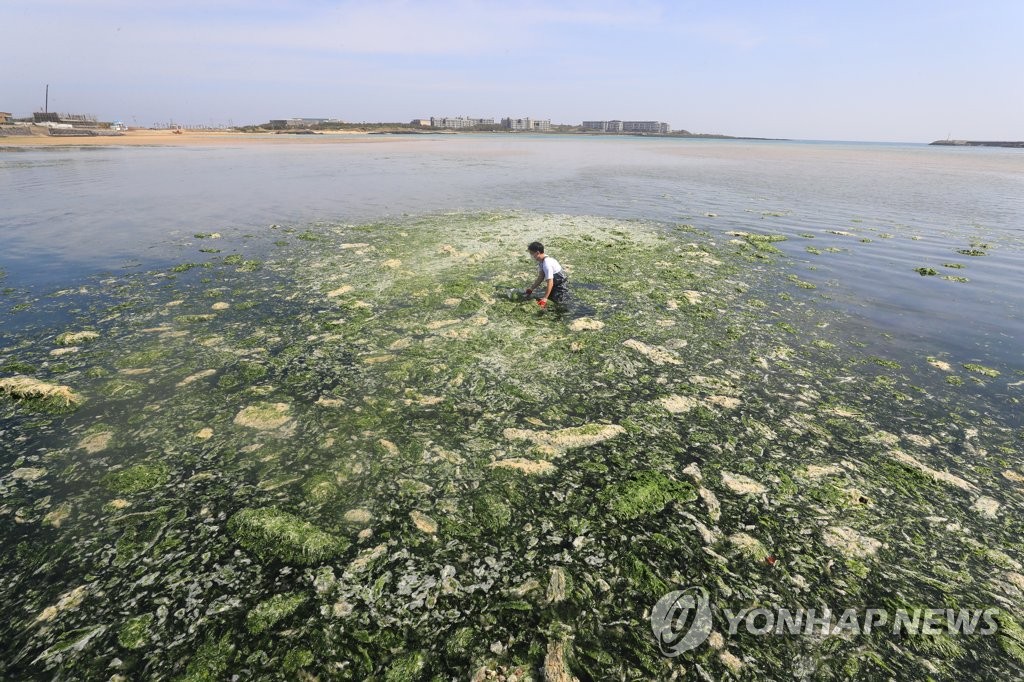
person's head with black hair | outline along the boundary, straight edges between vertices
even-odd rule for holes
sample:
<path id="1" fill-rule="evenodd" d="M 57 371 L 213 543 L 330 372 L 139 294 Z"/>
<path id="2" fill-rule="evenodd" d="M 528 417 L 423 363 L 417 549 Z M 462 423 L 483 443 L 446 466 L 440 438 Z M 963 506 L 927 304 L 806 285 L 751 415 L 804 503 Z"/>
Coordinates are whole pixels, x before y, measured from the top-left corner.
<path id="1" fill-rule="evenodd" d="M 544 245 L 536 240 L 528 245 L 527 249 L 531 254 L 544 253 Z"/>

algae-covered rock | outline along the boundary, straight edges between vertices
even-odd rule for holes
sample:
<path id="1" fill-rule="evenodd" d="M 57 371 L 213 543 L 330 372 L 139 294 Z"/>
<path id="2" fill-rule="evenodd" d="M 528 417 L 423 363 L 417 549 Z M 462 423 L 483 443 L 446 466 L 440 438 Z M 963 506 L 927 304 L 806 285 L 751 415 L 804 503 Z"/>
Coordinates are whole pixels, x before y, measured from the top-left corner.
<path id="1" fill-rule="evenodd" d="M 350 544 L 348 540 L 333 535 L 294 515 L 272 507 L 245 509 L 232 516 L 228 524 L 228 530 L 241 545 L 265 560 L 276 559 L 286 563 L 305 565 L 318 564 L 337 556 L 346 550 Z"/>
<path id="2" fill-rule="evenodd" d="M 937 470 L 930 467 L 908 454 L 899 450 L 894 449 L 887 453 L 889 457 L 902 464 L 916 470 L 937 481 L 951 485 L 968 492 L 977 492 L 976 486 L 956 475 L 946 471 Z"/>
<path id="3" fill-rule="evenodd" d="M 1013 615 L 1004 610 L 1000 609 L 993 614 L 998 626 L 998 641 L 1003 651 L 1024 665 L 1024 628 L 1018 622 Z"/>
<path id="4" fill-rule="evenodd" d="M 647 471 L 635 475 L 630 479 L 610 486 L 599 494 L 599 500 L 606 505 L 614 517 L 623 520 L 630 520 L 660 512 L 670 502 L 686 503 L 696 499 L 697 493 L 692 485 L 671 479 L 659 472 Z"/>
<path id="5" fill-rule="evenodd" d="M 278 594 L 254 607 L 246 616 L 246 626 L 250 633 L 259 634 L 269 629 L 290 615 L 307 601 L 307 596 L 300 594 L 294 593 L 290 594 Z"/>

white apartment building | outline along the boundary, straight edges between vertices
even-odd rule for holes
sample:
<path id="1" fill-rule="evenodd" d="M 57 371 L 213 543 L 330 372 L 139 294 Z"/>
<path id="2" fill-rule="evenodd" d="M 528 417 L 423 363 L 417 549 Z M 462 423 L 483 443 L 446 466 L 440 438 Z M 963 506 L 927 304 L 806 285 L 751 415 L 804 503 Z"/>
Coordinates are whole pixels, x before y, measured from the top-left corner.
<path id="1" fill-rule="evenodd" d="M 551 123 L 550 119 L 539 120 L 526 117 L 528 118 L 504 118 L 501 122 L 502 127 L 511 130 L 534 131 L 551 131 Z"/>
<path id="2" fill-rule="evenodd" d="M 612 120 L 608 121 L 584 121 L 581 126 L 586 130 L 592 130 L 602 132 L 616 133 L 621 132 L 639 132 L 670 133 L 670 128 L 668 123 L 653 121 L 629 121 Z"/>
<path id="3" fill-rule="evenodd" d="M 459 117 L 430 117 L 430 123 L 431 127 L 456 129 L 463 128 L 469 128 L 481 125 L 494 125 L 494 119 Z"/>

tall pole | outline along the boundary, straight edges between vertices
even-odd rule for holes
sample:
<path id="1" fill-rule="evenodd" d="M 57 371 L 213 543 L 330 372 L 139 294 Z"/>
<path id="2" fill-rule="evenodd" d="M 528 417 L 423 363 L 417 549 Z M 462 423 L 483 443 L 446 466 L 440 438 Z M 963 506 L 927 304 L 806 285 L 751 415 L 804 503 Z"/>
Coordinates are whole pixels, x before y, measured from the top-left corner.
<path id="1" fill-rule="evenodd" d="M 44 113 L 48 113 L 48 89 L 49 87 L 47 83 L 46 88 L 45 100 L 44 109 Z"/>

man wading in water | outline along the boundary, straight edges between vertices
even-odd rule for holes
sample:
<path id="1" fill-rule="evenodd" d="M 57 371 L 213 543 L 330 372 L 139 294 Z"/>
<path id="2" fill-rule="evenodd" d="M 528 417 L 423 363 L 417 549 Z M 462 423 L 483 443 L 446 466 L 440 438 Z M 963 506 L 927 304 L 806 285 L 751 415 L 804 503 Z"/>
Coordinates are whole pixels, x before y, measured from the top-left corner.
<path id="1" fill-rule="evenodd" d="M 528 245 L 528 252 L 538 262 L 539 272 L 531 287 L 526 289 L 525 293 L 527 297 L 532 296 L 535 290 L 544 282 L 546 287 L 543 294 L 537 302 L 542 308 L 546 307 L 548 300 L 560 303 L 567 292 L 568 276 L 555 258 L 545 255 L 543 244 L 535 241 Z"/>

